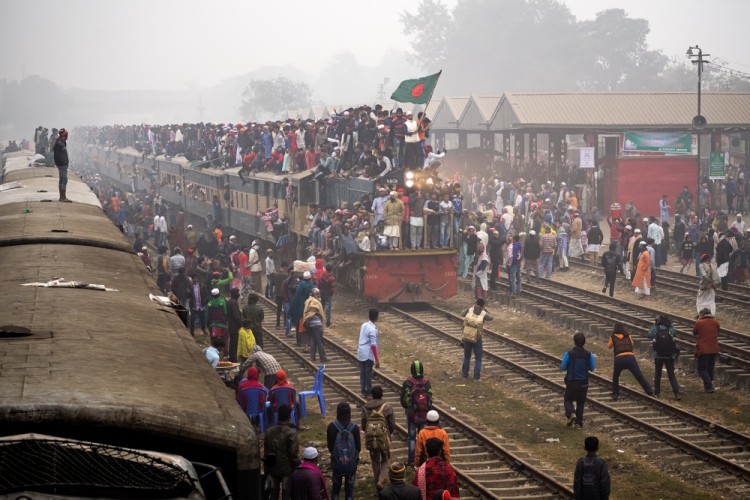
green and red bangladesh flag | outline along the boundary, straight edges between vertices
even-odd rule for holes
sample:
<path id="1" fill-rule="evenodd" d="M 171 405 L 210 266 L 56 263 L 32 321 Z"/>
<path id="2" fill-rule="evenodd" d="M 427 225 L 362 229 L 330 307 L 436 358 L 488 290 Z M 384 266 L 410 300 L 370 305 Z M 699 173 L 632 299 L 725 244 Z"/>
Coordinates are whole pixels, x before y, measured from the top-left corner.
<path id="1" fill-rule="evenodd" d="M 435 74 L 421 78 L 406 80 L 401 83 L 391 96 L 394 101 L 405 103 L 425 104 L 429 102 L 442 71 Z"/>

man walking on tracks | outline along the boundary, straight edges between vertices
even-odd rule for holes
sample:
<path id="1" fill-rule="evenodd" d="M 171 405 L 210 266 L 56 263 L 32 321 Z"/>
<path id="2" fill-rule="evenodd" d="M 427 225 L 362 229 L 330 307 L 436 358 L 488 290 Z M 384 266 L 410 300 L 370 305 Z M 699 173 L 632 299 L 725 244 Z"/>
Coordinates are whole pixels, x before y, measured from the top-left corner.
<path id="1" fill-rule="evenodd" d="M 625 331 L 625 326 L 618 322 L 614 324 L 614 329 L 608 343 L 608 348 L 613 349 L 615 355 L 612 381 L 613 385 L 612 401 L 617 401 L 619 396 L 619 378 L 622 371 L 626 370 L 630 371 L 639 383 L 647 395 L 653 396 L 654 394 L 651 387 L 643 376 L 633 351 L 633 341 L 629 334 Z"/>
<path id="2" fill-rule="evenodd" d="M 432 409 L 432 394 L 431 385 L 424 373 L 424 369 L 423 364 L 418 360 L 414 360 L 410 366 L 411 375 L 402 385 L 400 396 L 400 400 L 402 407 L 406 409 L 408 433 L 408 461 L 407 465 L 413 467 L 414 462 L 417 434 L 424 428 L 427 418 L 427 413 Z"/>
<path id="3" fill-rule="evenodd" d="M 67 145 L 68 133 L 66 129 L 60 128 L 59 135 L 53 147 L 54 163 L 58 170 L 59 178 L 58 188 L 59 186 L 59 201 L 69 203 L 73 201 L 67 199 L 66 192 L 68 168 L 69 162 L 67 150 Z"/>
<path id="4" fill-rule="evenodd" d="M 473 351 L 475 357 L 474 376 L 474 381 L 478 382 L 480 378 L 483 354 L 482 332 L 484 322 L 494 320 L 485 308 L 485 300 L 482 298 L 478 298 L 475 305 L 462 311 L 464 322 L 462 337 L 462 343 L 464 351 L 464 356 L 462 368 L 462 377 L 468 380 L 471 355 Z"/>
<path id="5" fill-rule="evenodd" d="M 605 281 L 602 289 L 602 293 L 606 293 L 607 287 L 609 287 L 609 296 L 613 298 L 616 281 L 616 276 L 618 271 L 622 272 L 622 257 L 614 250 L 618 247 L 616 243 L 611 243 L 609 249 L 601 256 L 601 264 L 605 272 Z"/>
<path id="6" fill-rule="evenodd" d="M 427 425 L 419 433 L 417 437 L 417 442 L 415 458 L 416 460 L 415 465 L 418 467 L 429 459 L 426 447 L 427 442 L 433 438 L 439 439 L 443 444 L 440 455 L 446 463 L 450 463 L 450 452 L 449 437 L 446 431 L 442 429 L 439 423 L 439 416 L 438 412 L 434 410 L 430 410 L 427 415 Z"/>
<path id="7" fill-rule="evenodd" d="M 713 383 L 714 379 L 714 374 L 715 360 L 719 352 L 718 336 L 720 328 L 719 322 L 714 317 L 712 312 L 706 308 L 701 310 L 693 330 L 693 334 L 697 337 L 695 350 L 694 352 L 697 359 L 697 370 L 704 383 L 704 389 L 706 393 L 712 393 L 716 390 Z"/>
<path id="8" fill-rule="evenodd" d="M 370 455 L 374 478 L 377 490 L 381 490 L 384 486 L 390 458 L 390 449 L 391 435 L 395 429 L 395 420 L 391 406 L 383 400 L 383 391 L 381 386 L 373 386 L 372 391 L 372 399 L 362 408 L 362 428 L 365 433 L 365 443 Z"/>
<path id="9" fill-rule="evenodd" d="M 664 315 L 660 315 L 656 320 L 654 325 L 650 329 L 647 336 L 654 341 L 653 344 L 655 369 L 654 388 L 655 396 L 659 397 L 662 372 L 663 367 L 667 368 L 668 377 L 676 399 L 681 400 L 679 386 L 675 376 L 674 363 L 679 351 L 676 346 L 674 340 L 676 332 L 669 318 Z"/>
<path id="10" fill-rule="evenodd" d="M 584 447 L 587 453 L 585 457 L 579 459 L 576 465 L 574 476 L 574 495 L 575 499 L 605 500 L 609 499 L 610 493 L 610 477 L 608 471 L 607 463 L 596 455 L 599 447 L 599 440 L 594 436 L 589 436 L 584 441 Z"/>
<path id="11" fill-rule="evenodd" d="M 376 323 L 379 316 L 379 310 L 375 308 L 370 308 L 368 313 L 369 321 L 362 324 L 359 335 L 357 356 L 360 367 L 360 383 L 361 393 L 364 398 L 370 395 L 372 385 L 373 367 L 379 368 L 379 345 L 378 341 L 379 333 Z"/>
<path id="12" fill-rule="evenodd" d="M 342 401 L 337 406 L 337 415 L 335 420 L 327 426 L 327 444 L 331 457 L 332 481 L 332 499 L 338 500 L 342 484 L 344 482 L 344 496 L 346 500 L 354 500 L 354 485 L 361 447 L 360 432 L 356 424 L 351 421 L 351 408 L 348 402 Z"/>
<path id="13" fill-rule="evenodd" d="M 291 474 L 299 456 L 299 441 L 297 433 L 290 419 L 291 411 L 289 405 L 281 405 L 278 410 L 278 424 L 267 431 L 264 440 L 264 461 L 266 476 L 264 490 L 270 494 L 269 499 L 278 500 L 280 492 L 283 500 L 291 500 Z"/>
<path id="14" fill-rule="evenodd" d="M 564 354 L 561 365 L 561 370 L 566 372 L 565 380 L 566 388 L 564 397 L 565 417 L 569 427 L 575 423 L 580 429 L 583 424 L 584 407 L 588 389 L 588 372 L 595 372 L 595 358 L 593 354 L 583 348 L 586 341 L 585 335 L 580 332 L 576 332 L 573 338 L 575 347 Z"/>

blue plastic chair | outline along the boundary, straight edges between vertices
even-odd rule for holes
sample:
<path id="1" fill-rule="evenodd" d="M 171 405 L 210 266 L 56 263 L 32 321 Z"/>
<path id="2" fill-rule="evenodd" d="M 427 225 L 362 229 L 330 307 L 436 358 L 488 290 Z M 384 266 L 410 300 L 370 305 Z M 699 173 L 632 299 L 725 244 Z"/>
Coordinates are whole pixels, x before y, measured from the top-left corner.
<path id="1" fill-rule="evenodd" d="M 323 384 L 325 365 L 321 365 L 317 371 L 314 380 L 313 389 L 310 391 L 303 391 L 299 393 L 299 398 L 300 412 L 302 417 L 306 417 L 306 401 L 307 397 L 317 396 L 322 416 L 326 416 L 326 410 L 323 389 Z"/>
<path id="2" fill-rule="evenodd" d="M 254 416 L 259 418 L 260 432 L 264 433 L 267 425 L 266 406 L 266 402 L 268 395 L 268 391 L 264 388 L 254 388 L 250 387 L 240 391 L 239 400 L 241 407 L 245 408 L 246 415 L 252 419 Z"/>
<path id="3" fill-rule="evenodd" d="M 296 406 L 297 392 L 293 387 L 279 387 L 270 390 L 269 395 L 270 409 L 272 417 L 272 421 L 273 425 L 277 425 L 278 421 L 278 407 L 285 404 L 289 406 L 291 410 L 291 420 L 294 424 L 296 428 L 299 428 L 298 415 Z"/>

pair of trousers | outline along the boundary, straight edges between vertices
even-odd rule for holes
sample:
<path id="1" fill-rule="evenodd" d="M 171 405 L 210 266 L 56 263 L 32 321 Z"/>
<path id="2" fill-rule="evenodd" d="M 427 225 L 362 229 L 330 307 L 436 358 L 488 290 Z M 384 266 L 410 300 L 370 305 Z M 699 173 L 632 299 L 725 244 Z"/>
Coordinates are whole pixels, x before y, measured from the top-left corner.
<path id="1" fill-rule="evenodd" d="M 66 190 L 68 179 L 68 165 L 61 165 L 57 167 L 59 175 L 59 181 L 58 186 L 61 193 Z"/>
<path id="2" fill-rule="evenodd" d="M 539 267 L 539 271 L 538 275 L 547 279 L 551 278 L 553 266 L 553 254 L 543 253 L 540 257 Z"/>
<path id="3" fill-rule="evenodd" d="M 410 235 L 410 243 L 412 249 L 418 249 L 422 247 L 423 239 L 423 226 L 409 225 Z"/>
<path id="4" fill-rule="evenodd" d="M 342 483 L 344 483 L 344 496 L 345 500 L 353 500 L 354 496 L 354 485 L 357 474 L 353 474 L 344 476 L 335 470 L 332 470 L 332 485 L 331 500 L 339 500 Z"/>
<path id="5" fill-rule="evenodd" d="M 286 336 L 289 336 L 291 332 L 291 318 L 289 314 L 289 310 L 290 304 L 289 302 L 284 302 L 283 305 L 284 315 L 285 321 L 284 326 L 285 324 L 285 332 Z"/>
<path id="6" fill-rule="evenodd" d="M 609 296 L 613 298 L 616 282 L 617 271 L 616 270 L 612 272 L 608 271 L 605 271 L 605 279 L 604 288 L 609 287 Z"/>
<path id="7" fill-rule="evenodd" d="M 705 390 L 713 389 L 713 385 L 715 364 L 716 354 L 704 354 L 698 356 L 697 363 L 697 370 L 699 375 L 703 381 Z"/>
<path id="8" fill-rule="evenodd" d="M 321 301 L 324 308 L 325 318 L 325 323 L 326 327 L 330 327 L 331 323 L 331 313 L 332 297 L 321 297 Z"/>
<path id="9" fill-rule="evenodd" d="M 619 392 L 619 378 L 622 371 L 626 370 L 630 371 L 639 383 L 646 394 L 651 395 L 653 394 L 652 389 L 643 375 L 637 362 L 636 356 L 632 355 L 616 356 L 614 360 L 613 381 L 613 396 L 618 396 Z"/>
<path id="10" fill-rule="evenodd" d="M 564 396 L 564 406 L 566 418 L 570 418 L 574 413 L 576 416 L 576 424 L 582 428 L 585 403 L 589 385 L 588 380 L 565 380 L 566 388 Z"/>
<path id="11" fill-rule="evenodd" d="M 416 440 L 418 432 L 424 428 L 424 425 L 418 425 L 417 423 L 413 422 L 409 418 L 407 413 L 408 449 L 408 462 L 406 463 L 413 465 L 415 461 Z"/>
<path id="12" fill-rule="evenodd" d="M 265 484 L 264 489 L 268 492 L 269 496 L 268 495 L 269 500 L 278 500 L 280 493 L 282 500 L 291 500 L 291 476 L 276 477 L 268 474 Z"/>
<path id="13" fill-rule="evenodd" d="M 283 314 L 283 297 L 279 296 L 275 296 L 276 310 L 276 325 L 278 328 L 281 324 L 281 318 Z"/>
<path id="14" fill-rule="evenodd" d="M 429 248 L 437 248 L 440 243 L 440 226 L 439 222 L 436 223 L 431 221 L 428 226 L 428 230 Z M 431 217 L 437 217 L 436 215 Z"/>
<path id="15" fill-rule="evenodd" d="M 199 320 L 201 328 L 204 332 L 206 330 L 206 326 L 204 310 L 191 308 L 190 311 L 190 332 L 193 337 L 194 335 L 196 318 Z"/>
<path id="16" fill-rule="evenodd" d="M 679 394 L 679 386 L 675 376 L 674 363 L 674 359 L 663 359 L 657 358 L 654 360 L 655 364 L 654 393 L 660 395 L 660 390 L 662 371 L 663 367 L 666 367 L 669 381 L 675 395 Z"/>
<path id="17" fill-rule="evenodd" d="M 372 385 L 373 370 L 374 362 L 371 360 L 367 360 L 365 361 L 359 361 L 360 369 L 360 382 L 361 394 L 365 397 L 371 393 Z"/>
<path id="18" fill-rule="evenodd" d="M 322 326 L 315 326 L 309 327 L 310 345 L 310 352 L 311 360 L 315 361 L 317 352 L 319 352 L 321 361 L 326 361 L 326 356 L 324 348 L 323 339 L 324 332 Z"/>
<path id="19" fill-rule="evenodd" d="M 405 158 L 405 142 L 404 137 L 399 137 L 395 136 L 393 139 L 393 165 L 394 169 L 404 168 Z"/>
<path id="20" fill-rule="evenodd" d="M 390 465 L 389 463 L 390 457 L 389 451 L 369 450 L 374 479 L 377 486 L 383 486 L 388 478 Z"/>
<path id="21" fill-rule="evenodd" d="M 474 380 L 479 380 L 480 378 L 483 354 L 482 341 L 482 337 L 478 336 L 477 342 L 471 342 L 463 341 L 464 355 L 462 369 L 462 374 L 463 378 L 468 378 L 471 358 L 473 352 L 475 359 L 474 371 L 473 374 Z"/>
<path id="22" fill-rule="evenodd" d="M 450 235 L 450 220 L 440 220 L 440 247 L 447 247 L 449 243 Z"/>
<path id="23" fill-rule="evenodd" d="M 510 266 L 509 274 L 510 286 L 510 293 L 516 295 L 520 294 L 522 290 L 521 287 L 521 268 L 520 263 L 515 263 Z"/>

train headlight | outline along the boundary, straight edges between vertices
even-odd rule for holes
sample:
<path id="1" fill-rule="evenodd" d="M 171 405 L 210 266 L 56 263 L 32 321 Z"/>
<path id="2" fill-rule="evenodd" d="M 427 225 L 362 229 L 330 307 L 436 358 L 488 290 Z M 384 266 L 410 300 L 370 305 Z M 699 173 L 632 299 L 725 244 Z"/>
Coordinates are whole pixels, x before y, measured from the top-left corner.
<path id="1" fill-rule="evenodd" d="M 405 173 L 405 177 L 408 181 L 412 181 L 414 178 L 414 172 L 412 171 L 408 171 Z"/>
<path id="2" fill-rule="evenodd" d="M 405 182 L 405 186 L 408 188 L 412 188 L 414 185 L 414 181 L 410 179 Z"/>

